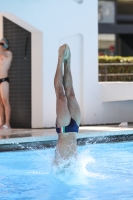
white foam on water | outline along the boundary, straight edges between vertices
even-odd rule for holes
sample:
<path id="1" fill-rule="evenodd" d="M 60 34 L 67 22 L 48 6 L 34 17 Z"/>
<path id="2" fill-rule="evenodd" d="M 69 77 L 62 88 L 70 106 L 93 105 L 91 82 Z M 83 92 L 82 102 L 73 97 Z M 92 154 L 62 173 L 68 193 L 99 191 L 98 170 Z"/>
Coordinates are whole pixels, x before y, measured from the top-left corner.
<path id="1" fill-rule="evenodd" d="M 47 172 L 36 170 L 32 170 L 27 172 L 29 173 L 27 174 L 32 174 L 36 175 L 34 174 L 38 175 L 42 174 L 43 175 L 50 174 Z"/>
<path id="2" fill-rule="evenodd" d="M 88 184 L 88 181 L 90 177 L 93 178 L 104 179 L 105 177 L 104 175 L 97 173 L 90 172 L 87 170 L 87 166 L 95 163 L 95 161 L 92 156 L 89 155 L 89 151 L 88 149 L 84 149 L 83 151 L 79 153 L 77 159 L 73 158 L 70 158 L 69 161 L 65 161 L 63 160 L 61 164 L 57 166 L 52 166 L 52 172 L 53 176 L 60 180 L 61 181 L 69 185 L 79 185 Z"/>

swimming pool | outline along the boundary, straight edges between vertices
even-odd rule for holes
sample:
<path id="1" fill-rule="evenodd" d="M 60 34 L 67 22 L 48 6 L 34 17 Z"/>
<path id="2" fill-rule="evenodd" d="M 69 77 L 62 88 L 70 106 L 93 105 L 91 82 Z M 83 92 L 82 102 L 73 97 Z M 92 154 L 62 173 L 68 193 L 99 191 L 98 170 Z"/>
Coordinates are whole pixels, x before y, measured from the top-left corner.
<path id="1" fill-rule="evenodd" d="M 3 200 L 72 200 L 108 200 L 117 199 L 127 200 L 133 199 L 133 164 L 132 160 L 133 156 L 133 142 L 125 142 L 121 143 L 95 144 L 83 146 L 78 146 L 78 159 L 76 164 L 63 172 L 57 174 L 51 165 L 54 153 L 54 148 L 52 148 L 41 150 L 24 151 L 6 152 L 0 153 L 0 199 Z"/>

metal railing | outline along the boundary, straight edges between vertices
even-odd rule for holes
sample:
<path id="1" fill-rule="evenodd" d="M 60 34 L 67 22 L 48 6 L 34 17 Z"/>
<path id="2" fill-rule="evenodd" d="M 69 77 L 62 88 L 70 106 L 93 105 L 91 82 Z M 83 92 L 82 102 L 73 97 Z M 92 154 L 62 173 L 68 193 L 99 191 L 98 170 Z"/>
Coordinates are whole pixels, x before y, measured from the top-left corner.
<path id="1" fill-rule="evenodd" d="M 103 82 L 106 81 L 104 82 L 110 81 L 114 82 L 115 81 L 121 81 L 128 82 L 133 81 L 133 73 L 108 73 L 108 71 L 109 67 L 114 66 L 116 66 L 116 68 L 119 66 L 133 66 L 133 63 L 99 63 L 99 75 L 98 73 L 99 78 L 99 82 Z M 104 67 L 104 69 L 100 69 L 100 66 Z M 116 70 L 117 72 L 117 69 Z"/>

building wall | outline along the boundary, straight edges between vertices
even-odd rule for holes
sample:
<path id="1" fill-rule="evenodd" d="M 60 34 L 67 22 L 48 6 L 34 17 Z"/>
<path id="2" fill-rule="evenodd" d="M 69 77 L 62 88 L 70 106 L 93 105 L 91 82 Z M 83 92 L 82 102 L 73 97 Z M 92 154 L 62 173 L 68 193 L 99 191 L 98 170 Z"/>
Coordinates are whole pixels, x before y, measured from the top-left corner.
<path id="1" fill-rule="evenodd" d="M 43 78 L 43 91 L 44 97 L 43 114 L 43 127 L 51 127 L 55 126 L 56 111 L 56 102 L 53 84 L 54 76 L 57 64 L 58 53 L 58 49 L 61 44 L 65 43 L 69 43 L 72 53 L 72 70 L 74 83 L 77 99 L 81 107 L 82 121 L 81 120 L 82 125 L 89 124 L 94 124 L 115 123 L 123 121 L 132 121 L 133 117 L 133 101 L 103 102 L 102 99 L 102 86 L 98 82 L 98 21 L 97 0 L 85 0 L 80 4 L 72 0 L 27 0 L 5 0 L 1 2 L 1 7 L 0 12 L 8 12 L 12 13 L 43 32 Z"/>

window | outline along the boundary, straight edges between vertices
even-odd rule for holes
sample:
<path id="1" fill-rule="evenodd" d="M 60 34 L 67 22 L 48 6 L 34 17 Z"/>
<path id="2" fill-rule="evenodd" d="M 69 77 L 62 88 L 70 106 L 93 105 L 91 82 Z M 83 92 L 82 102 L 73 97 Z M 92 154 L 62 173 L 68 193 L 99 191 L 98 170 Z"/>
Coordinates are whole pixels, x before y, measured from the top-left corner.
<path id="1" fill-rule="evenodd" d="M 114 23 L 115 21 L 115 2 L 113 1 L 98 1 L 98 22 L 101 23 Z"/>
<path id="2" fill-rule="evenodd" d="M 105 55 L 114 56 L 115 54 L 115 35 L 113 34 L 99 34 L 98 37 L 98 42 L 99 50 L 98 48 L 99 54 L 100 55 Z"/>

